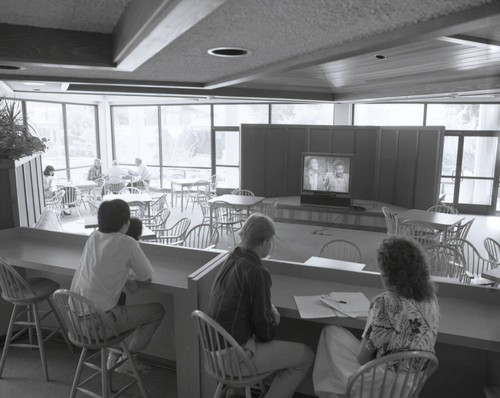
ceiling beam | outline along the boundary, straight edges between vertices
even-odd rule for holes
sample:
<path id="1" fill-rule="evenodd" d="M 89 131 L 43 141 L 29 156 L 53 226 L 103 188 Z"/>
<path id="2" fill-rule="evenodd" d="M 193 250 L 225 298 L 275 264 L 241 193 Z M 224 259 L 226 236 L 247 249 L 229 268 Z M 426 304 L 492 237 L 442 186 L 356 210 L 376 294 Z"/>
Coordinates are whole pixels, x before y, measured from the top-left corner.
<path id="1" fill-rule="evenodd" d="M 126 9 L 114 31 L 114 42 L 113 59 L 118 69 L 126 71 L 133 71 L 143 64 L 176 39 L 210 14 L 228 0 L 152 0 L 148 1 L 140 0 L 133 0 Z"/>
<path id="2" fill-rule="evenodd" d="M 307 55 L 297 57 L 271 65 L 267 65 L 257 69 L 206 83 L 205 88 L 214 89 L 244 83 L 266 75 L 294 69 L 302 68 L 335 61 L 365 54 L 375 54 L 380 51 L 409 44 L 445 36 L 450 36 L 490 26 L 497 25 L 500 14 L 500 2 L 474 8 L 425 22 L 403 27 L 392 31 L 359 39 L 359 40 L 330 48 L 323 49 Z"/>

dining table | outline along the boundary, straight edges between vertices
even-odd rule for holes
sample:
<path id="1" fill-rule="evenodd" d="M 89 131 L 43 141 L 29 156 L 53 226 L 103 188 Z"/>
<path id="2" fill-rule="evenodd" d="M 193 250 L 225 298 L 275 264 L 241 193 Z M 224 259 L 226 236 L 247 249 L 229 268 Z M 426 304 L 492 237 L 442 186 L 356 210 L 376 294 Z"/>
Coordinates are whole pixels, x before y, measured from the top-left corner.
<path id="1" fill-rule="evenodd" d="M 233 206 L 238 210 L 242 210 L 246 211 L 247 218 L 250 214 L 250 210 L 256 206 L 261 204 L 265 198 L 260 196 L 245 196 L 241 195 L 225 194 L 226 195 L 217 196 L 207 201 L 210 205 L 210 222 L 212 225 L 213 219 L 213 213 L 214 203 L 222 201 L 227 203 Z"/>
<path id="2" fill-rule="evenodd" d="M 111 200 L 120 199 L 124 201 L 129 204 L 133 202 L 141 202 L 145 203 L 147 207 L 148 217 L 151 217 L 150 210 L 150 206 L 152 199 L 151 195 L 148 193 L 143 192 L 139 193 L 134 193 L 112 194 L 108 194 L 103 196 L 102 201 L 107 201 Z"/>
<path id="3" fill-rule="evenodd" d="M 461 223 L 465 217 L 459 214 L 454 214 L 434 212 L 418 209 L 410 209 L 397 215 L 399 222 L 406 220 L 422 222 L 439 231 L 443 231 L 444 240 L 446 240 L 450 230 Z"/>
<path id="4" fill-rule="evenodd" d="M 176 187 L 180 188 L 181 198 L 181 213 L 184 209 L 184 192 L 190 192 L 184 189 L 193 186 L 198 186 L 198 187 L 207 185 L 206 192 L 209 192 L 210 186 L 210 180 L 205 180 L 198 178 L 184 178 L 180 179 L 176 179 L 171 179 L 167 180 L 171 183 L 171 207 L 175 207 L 173 201 L 175 189 Z"/>
<path id="5" fill-rule="evenodd" d="M 96 215 L 91 215 L 93 216 L 88 216 L 84 217 L 84 221 L 85 229 L 96 228 L 98 228 L 98 219 Z M 156 236 L 155 232 L 148 228 L 147 226 L 143 225 L 142 228 L 142 233 L 140 239 L 141 240 L 147 240 L 156 238 Z"/>

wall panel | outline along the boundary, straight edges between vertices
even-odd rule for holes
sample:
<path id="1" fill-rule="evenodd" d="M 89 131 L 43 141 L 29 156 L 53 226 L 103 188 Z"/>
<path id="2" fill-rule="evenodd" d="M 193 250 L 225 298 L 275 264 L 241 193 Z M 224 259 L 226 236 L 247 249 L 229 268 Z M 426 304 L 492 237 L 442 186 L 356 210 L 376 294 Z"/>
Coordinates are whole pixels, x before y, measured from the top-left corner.
<path id="1" fill-rule="evenodd" d="M 374 200 L 403 207 L 426 209 L 437 200 L 442 148 L 444 136 L 444 127 L 389 127 L 269 125 L 241 125 L 241 158 L 242 188 L 251 189 L 256 195 L 270 197 L 299 196 L 302 177 L 301 153 L 306 152 L 353 154 L 352 186 L 352 199 Z"/>

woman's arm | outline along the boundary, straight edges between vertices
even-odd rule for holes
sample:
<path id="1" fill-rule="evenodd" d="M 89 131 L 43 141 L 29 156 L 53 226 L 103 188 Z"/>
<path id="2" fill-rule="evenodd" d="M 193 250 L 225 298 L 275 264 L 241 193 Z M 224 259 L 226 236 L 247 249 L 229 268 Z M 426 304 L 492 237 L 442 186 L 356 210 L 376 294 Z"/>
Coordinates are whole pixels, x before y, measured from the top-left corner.
<path id="1" fill-rule="evenodd" d="M 363 365 L 368 362 L 374 359 L 375 353 L 374 351 L 370 350 L 367 346 L 367 341 L 366 337 L 363 337 L 358 352 L 357 358 L 360 365 Z"/>

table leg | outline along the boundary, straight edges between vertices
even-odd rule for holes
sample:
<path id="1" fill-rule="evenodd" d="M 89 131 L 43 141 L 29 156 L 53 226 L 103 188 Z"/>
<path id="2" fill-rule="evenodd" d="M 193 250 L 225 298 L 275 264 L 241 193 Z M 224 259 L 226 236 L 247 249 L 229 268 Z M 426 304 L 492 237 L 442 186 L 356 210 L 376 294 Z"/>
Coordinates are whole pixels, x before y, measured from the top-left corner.
<path id="1" fill-rule="evenodd" d="M 181 183 L 181 211 L 182 213 L 184 209 L 183 205 L 184 191 L 184 187 Z"/>

